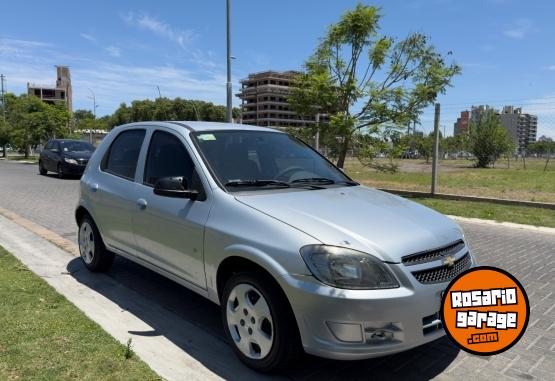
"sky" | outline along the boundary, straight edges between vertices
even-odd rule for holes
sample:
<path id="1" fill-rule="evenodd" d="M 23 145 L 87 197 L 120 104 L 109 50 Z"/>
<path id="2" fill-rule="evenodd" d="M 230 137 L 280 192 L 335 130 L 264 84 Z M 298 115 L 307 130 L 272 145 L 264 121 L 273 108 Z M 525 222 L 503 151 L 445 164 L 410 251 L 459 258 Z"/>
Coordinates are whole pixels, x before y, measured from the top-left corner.
<path id="1" fill-rule="evenodd" d="M 56 77 L 54 65 L 67 65 L 71 67 L 75 109 L 92 109 L 91 90 L 96 95 L 98 116 L 112 113 L 122 102 L 158 97 L 158 85 L 162 96 L 200 99 L 225 105 L 226 79 L 225 0 L 175 0 L 147 1 L 143 0 L 47 1 L 18 0 L 3 3 L 0 21 L 0 73 L 6 75 L 8 92 L 25 93 L 27 82 L 54 84 Z M 555 2 L 550 0 L 386 0 L 361 2 L 381 7 L 380 34 L 402 39 L 414 31 L 427 34 L 440 54 L 452 53 L 451 58 L 462 67 L 462 74 L 454 79 L 453 86 L 437 98 L 442 106 L 440 123 L 448 135 L 452 134 L 453 124 L 459 112 L 473 105 L 488 104 L 498 107 L 507 104 L 523 107 L 523 111 L 538 114 L 538 136 L 544 134 L 555 138 L 555 25 Z M 240 88 L 239 80 L 251 73 L 268 70 L 299 70 L 331 23 L 336 22 L 344 11 L 355 7 L 359 1 L 343 0 L 232 0 L 231 26 L 233 63 L 232 72 L 234 94 Z M 433 111 L 430 106 L 423 114 L 418 129 L 428 132 L 433 128 Z M 234 96 L 234 104 L 239 106 L 240 100 Z"/>

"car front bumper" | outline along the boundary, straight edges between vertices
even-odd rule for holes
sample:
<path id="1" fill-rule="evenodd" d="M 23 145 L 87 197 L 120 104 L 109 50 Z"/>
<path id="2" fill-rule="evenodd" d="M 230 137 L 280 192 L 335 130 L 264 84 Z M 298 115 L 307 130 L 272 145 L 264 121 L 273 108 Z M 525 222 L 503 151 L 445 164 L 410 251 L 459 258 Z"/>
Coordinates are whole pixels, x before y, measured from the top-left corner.
<path id="1" fill-rule="evenodd" d="M 439 315 L 442 294 L 449 282 L 423 285 L 419 283 L 399 265 L 390 265 L 399 278 L 401 274 L 401 286 L 395 289 L 373 290 L 351 290 L 334 288 L 323 284 L 313 277 L 305 275 L 287 275 L 282 278 L 282 286 L 290 302 L 296 318 L 304 348 L 307 353 L 327 358 L 342 360 L 356 360 L 382 356 L 404 351 L 435 340 L 445 335 Z"/>
<path id="2" fill-rule="evenodd" d="M 70 175 L 81 176 L 84 172 L 86 165 L 75 164 L 71 164 L 66 162 L 62 162 L 62 170 L 65 175 Z"/>

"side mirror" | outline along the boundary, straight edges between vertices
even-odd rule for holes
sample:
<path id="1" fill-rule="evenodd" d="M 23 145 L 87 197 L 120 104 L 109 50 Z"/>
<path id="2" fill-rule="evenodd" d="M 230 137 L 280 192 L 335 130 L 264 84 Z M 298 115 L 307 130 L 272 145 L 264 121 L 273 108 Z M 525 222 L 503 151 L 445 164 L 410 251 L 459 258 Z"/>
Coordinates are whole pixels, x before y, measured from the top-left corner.
<path id="1" fill-rule="evenodd" d="M 161 178 L 155 183 L 153 192 L 158 195 L 166 197 L 179 198 L 184 198 L 194 200 L 198 197 L 198 192 L 193 190 L 189 190 L 187 182 L 183 177 L 179 176 L 180 177 L 169 177 Z"/>

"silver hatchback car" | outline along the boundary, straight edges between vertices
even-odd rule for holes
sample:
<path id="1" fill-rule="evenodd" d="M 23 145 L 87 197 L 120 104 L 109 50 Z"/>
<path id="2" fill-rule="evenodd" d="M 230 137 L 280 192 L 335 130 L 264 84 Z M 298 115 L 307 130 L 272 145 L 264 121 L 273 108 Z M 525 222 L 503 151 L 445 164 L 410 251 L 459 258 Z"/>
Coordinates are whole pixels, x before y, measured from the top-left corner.
<path id="1" fill-rule="evenodd" d="M 396 353 L 427 343 L 444 335 L 439 314 L 441 295 L 450 280 L 474 264 L 461 229 L 447 217 L 411 201 L 359 185 L 310 147 L 285 133 L 262 127 L 208 122 L 142 122 L 120 126 L 111 131 L 94 153 L 81 180 L 80 198 L 75 215 L 78 226 L 81 257 L 86 267 L 93 271 L 106 271 L 116 255 L 126 257 L 191 289 L 221 306 L 225 334 L 239 358 L 249 366 L 260 371 L 271 371 L 287 366 L 304 352 L 332 359 L 363 359 Z"/>

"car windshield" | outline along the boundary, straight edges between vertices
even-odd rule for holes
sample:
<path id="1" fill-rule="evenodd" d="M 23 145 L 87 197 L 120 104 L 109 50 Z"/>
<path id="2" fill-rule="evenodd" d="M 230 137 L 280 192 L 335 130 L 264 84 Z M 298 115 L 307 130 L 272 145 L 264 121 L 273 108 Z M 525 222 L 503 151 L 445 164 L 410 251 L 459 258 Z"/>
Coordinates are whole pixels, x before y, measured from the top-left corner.
<path id="1" fill-rule="evenodd" d="M 87 142 L 81 141 L 64 141 L 60 143 L 61 147 L 64 152 L 91 152 L 95 150 L 94 146 Z"/>
<path id="2" fill-rule="evenodd" d="M 316 152 L 297 139 L 284 133 L 257 131 L 211 131 L 207 132 L 197 132 L 193 134 L 199 149 L 218 180 L 230 191 L 253 189 L 289 187 L 303 187 L 310 186 L 315 189 L 332 185 L 357 185 L 344 174 Z"/>

